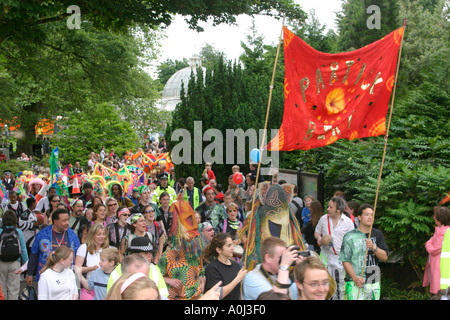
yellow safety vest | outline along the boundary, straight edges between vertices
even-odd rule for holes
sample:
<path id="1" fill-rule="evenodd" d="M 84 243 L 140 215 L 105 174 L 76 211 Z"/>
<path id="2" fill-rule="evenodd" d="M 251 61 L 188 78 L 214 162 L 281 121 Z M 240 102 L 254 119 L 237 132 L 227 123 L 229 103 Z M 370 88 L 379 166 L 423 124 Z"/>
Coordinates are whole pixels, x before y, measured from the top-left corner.
<path id="1" fill-rule="evenodd" d="M 199 205 L 201 201 L 200 200 L 199 192 L 198 188 L 194 187 L 193 192 L 193 209 L 197 208 Z M 185 201 L 189 201 L 188 196 L 187 190 L 185 190 L 183 198 Z"/>
<path id="2" fill-rule="evenodd" d="M 440 272 L 441 276 L 440 281 L 440 288 L 445 290 L 446 288 L 450 286 L 450 229 L 448 229 L 445 234 L 444 237 L 443 244 L 441 252 L 440 261 Z"/>
<path id="3" fill-rule="evenodd" d="M 176 196 L 177 196 L 175 191 L 171 186 L 167 186 L 167 188 L 165 189 L 163 189 L 159 186 L 154 190 L 152 198 L 152 202 L 156 203 L 159 207 L 160 206 L 160 202 L 159 199 L 160 195 L 164 192 L 166 192 L 169 194 L 170 198 L 170 206 L 176 200 Z"/>

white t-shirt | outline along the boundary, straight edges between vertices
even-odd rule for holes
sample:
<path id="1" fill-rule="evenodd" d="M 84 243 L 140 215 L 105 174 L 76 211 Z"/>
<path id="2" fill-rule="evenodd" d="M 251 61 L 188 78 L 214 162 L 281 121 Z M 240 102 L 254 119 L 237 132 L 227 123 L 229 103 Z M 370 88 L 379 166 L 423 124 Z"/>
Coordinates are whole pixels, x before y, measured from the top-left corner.
<path id="1" fill-rule="evenodd" d="M 95 265 L 99 266 L 100 258 L 100 253 L 102 249 L 101 249 L 97 252 L 92 253 L 91 255 L 88 251 L 86 256 L 87 246 L 86 242 L 83 244 L 81 244 L 77 252 L 77 256 L 80 256 L 86 259 L 85 264 L 88 267 L 95 266 Z M 91 272 L 88 272 L 86 277 L 87 281 L 90 278 L 94 271 L 89 271 Z"/>
<path id="2" fill-rule="evenodd" d="M 314 231 L 322 236 L 330 234 L 328 227 L 329 226 L 330 228 L 333 246 L 322 245 L 321 249 L 325 255 L 329 258 L 329 263 L 336 263 L 336 266 L 339 266 L 339 255 L 342 244 L 343 238 L 346 233 L 354 229 L 354 225 L 350 218 L 349 218 L 343 213 L 334 228 L 330 217 L 328 220 L 328 215 L 324 214 L 320 219 Z"/>
<path id="3" fill-rule="evenodd" d="M 65 269 L 61 272 L 55 272 L 50 268 L 43 272 L 40 276 L 38 284 L 38 300 L 72 300 L 74 294 L 78 294 L 78 289 L 76 284 L 76 280 L 74 272 L 70 269 Z"/>
<path id="4" fill-rule="evenodd" d="M 48 210 L 50 206 L 48 198 L 48 196 L 44 196 L 46 197 L 41 198 L 38 202 L 36 206 L 36 210 L 44 213 Z"/>

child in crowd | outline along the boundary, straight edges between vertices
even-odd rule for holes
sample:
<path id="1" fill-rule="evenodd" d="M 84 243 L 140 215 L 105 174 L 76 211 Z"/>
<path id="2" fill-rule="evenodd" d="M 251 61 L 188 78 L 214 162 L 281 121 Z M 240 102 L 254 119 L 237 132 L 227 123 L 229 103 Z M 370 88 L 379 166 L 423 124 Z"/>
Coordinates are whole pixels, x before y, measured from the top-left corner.
<path id="1" fill-rule="evenodd" d="M 316 199 L 313 196 L 309 195 L 308 195 L 304 197 L 305 206 L 303 209 L 301 214 L 302 226 L 305 225 L 309 222 L 311 216 L 310 207 L 311 203 Z"/>
<path id="2" fill-rule="evenodd" d="M 205 164 L 205 168 L 202 176 L 207 179 L 206 183 L 209 183 L 209 180 L 213 179 L 216 180 L 215 174 L 214 173 L 212 169 L 212 163 L 210 162 L 206 162 Z"/>
<path id="3" fill-rule="evenodd" d="M 104 300 L 106 296 L 107 292 L 107 284 L 111 273 L 115 268 L 118 265 L 120 256 L 118 249 L 114 247 L 103 249 L 100 253 L 100 260 L 99 264 L 100 268 L 94 271 L 92 275 L 89 279 L 89 282 L 82 274 L 82 269 L 76 265 L 75 272 L 79 279 L 81 284 L 85 289 L 90 290 L 94 290 L 95 294 L 94 296 L 94 300 Z"/>
<path id="4" fill-rule="evenodd" d="M 195 211 L 195 218 L 198 225 L 200 226 L 201 222 L 201 216 L 199 212 Z"/>
<path id="5" fill-rule="evenodd" d="M 246 219 L 251 213 L 253 201 L 246 201 L 244 204 L 245 217 L 243 218 Z"/>
<path id="6" fill-rule="evenodd" d="M 73 263 L 74 253 L 72 249 L 61 246 L 49 255 L 47 262 L 41 271 L 41 275 L 38 282 L 38 300 L 78 300 L 78 289 L 74 272 L 70 268 Z"/>
<path id="7" fill-rule="evenodd" d="M 243 174 L 240 171 L 240 167 L 238 165 L 234 165 L 232 168 L 232 174 L 234 175 L 235 173 L 239 173 Z M 239 184 L 239 188 L 241 188 L 245 189 L 245 179 L 243 179 L 243 181 Z"/>
<path id="8" fill-rule="evenodd" d="M 234 201 L 236 197 L 230 192 L 229 191 L 225 193 L 224 198 L 223 205 L 226 211 L 228 211 L 228 209 L 227 209 L 230 204 L 236 204 Z M 238 206 L 238 213 L 237 217 L 239 221 L 243 222 L 245 218 L 244 217 L 244 213 L 242 209 Z M 221 232 L 223 232 L 222 230 Z"/>
<path id="9" fill-rule="evenodd" d="M 35 198 L 31 197 L 26 199 L 27 208 L 18 218 L 18 227 L 22 230 L 27 247 L 28 254 L 30 254 L 30 250 L 35 236 L 38 231 L 39 226 L 43 223 L 43 218 L 40 214 L 39 220 L 34 211 L 36 207 L 36 202 Z"/>
<path id="10" fill-rule="evenodd" d="M 14 190 L 10 190 L 9 193 L 9 204 L 7 205 L 7 209 L 9 209 L 15 212 L 17 217 L 19 218 L 25 210 L 26 209 L 24 204 L 21 201 L 21 197 L 19 193 L 18 193 Z"/>

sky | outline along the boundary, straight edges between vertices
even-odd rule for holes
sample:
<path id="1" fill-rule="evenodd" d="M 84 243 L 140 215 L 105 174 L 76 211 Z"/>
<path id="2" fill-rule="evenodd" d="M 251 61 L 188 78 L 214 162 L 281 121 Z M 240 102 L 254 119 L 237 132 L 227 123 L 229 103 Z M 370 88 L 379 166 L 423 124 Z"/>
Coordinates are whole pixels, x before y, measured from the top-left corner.
<path id="1" fill-rule="evenodd" d="M 206 31 L 199 33 L 188 28 L 188 27 L 182 16 L 176 16 L 172 23 L 166 30 L 167 38 L 162 41 L 159 58 L 156 65 L 168 59 L 177 60 L 188 59 L 195 54 L 198 54 L 202 46 L 207 43 L 213 46 L 213 48 L 220 52 L 224 52 L 229 60 L 237 60 L 243 52 L 241 45 L 241 41 L 246 42 L 246 36 L 250 33 L 249 29 L 251 25 L 251 17 L 244 15 L 237 16 L 237 25 L 229 25 L 223 24 L 213 27 L 211 23 L 202 23 L 200 24 Z M 336 30 L 335 21 L 335 12 L 340 11 L 341 7 L 341 0 L 295 0 L 301 6 L 305 12 L 309 13 L 310 9 L 314 9 L 317 17 L 322 25 L 327 25 L 325 30 L 332 29 Z M 280 37 L 282 25 L 282 21 L 274 18 L 258 15 L 255 19 L 255 24 L 257 28 L 257 35 L 264 35 L 265 44 L 277 45 Z"/>

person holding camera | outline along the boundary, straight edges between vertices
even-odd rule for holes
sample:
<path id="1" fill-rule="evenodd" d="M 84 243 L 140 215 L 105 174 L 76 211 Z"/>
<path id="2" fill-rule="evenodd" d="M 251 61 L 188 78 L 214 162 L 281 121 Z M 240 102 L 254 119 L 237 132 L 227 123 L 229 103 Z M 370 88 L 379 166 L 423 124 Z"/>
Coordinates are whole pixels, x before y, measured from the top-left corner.
<path id="1" fill-rule="evenodd" d="M 243 281 L 243 300 L 256 300 L 261 293 L 271 290 L 282 293 L 289 294 L 292 300 L 297 300 L 297 291 L 295 283 L 291 276 L 290 270 L 292 266 L 303 261 L 304 257 L 299 254 L 298 247 L 291 246 L 287 247 L 286 243 L 282 239 L 275 237 L 267 237 L 261 244 L 260 254 L 262 262 L 256 266 L 254 270 L 248 272 Z"/>

